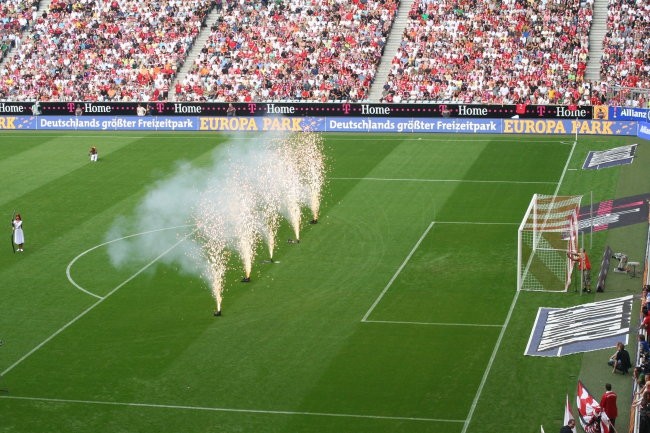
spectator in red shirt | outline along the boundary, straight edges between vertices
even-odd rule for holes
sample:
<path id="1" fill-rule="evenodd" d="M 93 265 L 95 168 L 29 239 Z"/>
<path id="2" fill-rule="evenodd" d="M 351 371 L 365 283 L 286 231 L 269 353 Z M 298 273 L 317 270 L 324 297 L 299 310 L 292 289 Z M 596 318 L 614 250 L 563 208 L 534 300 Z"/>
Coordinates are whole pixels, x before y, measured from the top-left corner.
<path id="1" fill-rule="evenodd" d="M 650 335 L 650 311 L 647 311 L 639 327 L 639 329 L 645 329 L 645 331 L 646 335 Z"/>

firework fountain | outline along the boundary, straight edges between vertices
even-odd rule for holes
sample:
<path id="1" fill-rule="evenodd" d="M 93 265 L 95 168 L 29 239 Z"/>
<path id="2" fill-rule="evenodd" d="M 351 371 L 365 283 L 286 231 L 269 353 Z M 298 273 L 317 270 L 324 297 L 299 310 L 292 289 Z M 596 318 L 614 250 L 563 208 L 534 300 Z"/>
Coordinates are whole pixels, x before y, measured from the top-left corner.
<path id="1" fill-rule="evenodd" d="M 313 221 L 317 221 L 322 190 L 325 178 L 325 164 L 322 149 L 322 140 L 319 134 L 308 132 L 271 140 L 245 152 L 233 147 L 227 150 L 219 181 L 212 187 L 207 188 L 198 202 L 193 217 L 198 234 L 195 240 L 200 244 L 207 266 L 203 276 L 209 280 L 220 314 L 223 295 L 223 283 L 230 251 L 237 252 L 243 266 L 245 282 L 249 282 L 258 245 L 263 239 L 267 246 L 270 260 L 273 261 L 277 233 L 282 217 L 286 218 L 294 233 L 296 243 L 300 239 L 301 207 L 307 207 L 311 210 Z"/>
<path id="2" fill-rule="evenodd" d="M 205 268 L 203 272 L 204 277 L 210 282 L 210 287 L 212 295 L 216 302 L 215 316 L 221 316 L 221 305 L 223 297 L 224 279 L 227 268 L 227 264 L 229 257 L 229 252 L 226 248 L 227 244 L 225 233 L 224 224 L 222 215 L 218 214 L 213 207 L 209 198 L 204 196 L 199 203 L 199 208 L 203 211 L 194 215 L 194 222 L 197 228 L 197 238 L 201 247 L 200 251 L 205 261 Z"/>
<path id="3" fill-rule="evenodd" d="M 286 218 L 293 230 L 296 241 L 300 240 L 301 210 L 301 198 L 304 197 L 303 191 L 305 187 L 300 184 L 300 179 L 297 167 L 298 162 L 295 158 L 295 154 L 286 141 L 277 149 L 278 155 L 278 171 L 283 174 L 278 177 L 277 184 L 281 198 L 280 212 Z"/>
<path id="4" fill-rule="evenodd" d="M 321 193 L 325 178 L 325 162 L 322 149 L 322 139 L 319 134 L 308 131 L 287 136 L 261 136 L 251 140 L 235 140 L 215 150 L 212 167 L 197 168 L 188 163 L 179 163 L 175 175 L 156 183 L 136 209 L 136 216 L 131 228 L 125 218 L 118 218 L 107 236 L 109 257 L 115 266 L 123 266 L 135 258 L 179 265 L 179 271 L 194 275 L 200 274 L 208 283 L 216 303 L 215 315 L 220 315 L 224 291 L 224 281 L 229 269 L 232 253 L 238 254 L 243 270 L 243 281 L 249 281 L 258 247 L 263 240 L 272 263 L 278 230 L 283 219 L 288 222 L 297 243 L 300 238 L 301 215 L 303 207 L 311 209 L 312 221 L 318 221 Z M 190 228 L 180 243 L 174 228 L 187 227 L 188 223 Z M 180 247 L 169 249 L 161 258 L 154 255 L 177 242 Z M 135 232 L 145 236 L 126 235 Z M 112 242 L 117 238 L 122 238 L 123 242 Z M 191 213 L 188 221 L 188 209 Z"/>
<path id="5" fill-rule="evenodd" d="M 237 251 L 242 262 L 244 273 L 243 282 L 249 282 L 260 234 L 258 229 L 259 211 L 257 207 L 257 195 L 246 172 L 242 171 L 239 167 L 234 167 L 231 177 L 227 180 L 225 194 L 231 194 L 223 204 L 231 217 L 228 222 L 229 223 L 228 232 L 231 236 L 230 240 L 232 248 Z"/>
<path id="6" fill-rule="evenodd" d="M 257 196 L 257 209 L 258 213 L 257 224 L 257 229 L 266 245 L 268 252 L 270 261 L 273 262 L 273 256 L 275 248 L 277 231 L 279 227 L 281 219 L 280 211 L 282 200 L 282 190 L 278 187 L 277 174 L 277 158 L 268 156 L 276 155 L 272 146 L 266 144 L 263 151 L 256 153 L 253 157 L 256 161 L 257 172 L 253 179 Z"/>
<path id="7" fill-rule="evenodd" d="M 306 197 L 306 202 L 312 213 L 312 218 L 311 223 L 317 223 L 319 215 L 321 196 L 325 178 L 325 161 L 322 149 L 322 136 L 316 133 L 307 131 L 299 136 L 295 135 L 287 140 L 290 151 L 294 156 L 299 177 L 299 183 L 303 186 Z"/>

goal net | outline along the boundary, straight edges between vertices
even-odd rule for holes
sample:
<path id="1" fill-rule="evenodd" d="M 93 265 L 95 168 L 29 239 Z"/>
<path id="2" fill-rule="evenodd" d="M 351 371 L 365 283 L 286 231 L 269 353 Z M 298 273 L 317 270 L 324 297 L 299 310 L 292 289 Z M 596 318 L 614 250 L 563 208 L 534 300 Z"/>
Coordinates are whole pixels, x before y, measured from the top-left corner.
<path id="1" fill-rule="evenodd" d="M 517 286 L 518 290 L 555 291 L 566 291 L 570 285 L 573 262 L 568 258 L 567 252 L 578 252 L 578 213 L 582 196 L 556 196 L 535 194 L 532 199 L 518 231 L 518 265 Z"/>

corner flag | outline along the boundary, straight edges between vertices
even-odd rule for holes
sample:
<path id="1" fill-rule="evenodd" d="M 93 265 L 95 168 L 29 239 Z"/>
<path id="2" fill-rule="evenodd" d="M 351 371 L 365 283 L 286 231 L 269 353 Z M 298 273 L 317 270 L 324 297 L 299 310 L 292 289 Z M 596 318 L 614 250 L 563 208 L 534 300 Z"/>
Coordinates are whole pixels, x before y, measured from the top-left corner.
<path id="1" fill-rule="evenodd" d="M 564 426 L 568 425 L 569 420 L 574 420 L 574 417 L 572 413 L 570 404 L 569 400 L 569 396 L 567 393 L 566 398 L 565 410 L 564 419 Z M 575 433 L 576 430 L 575 427 L 571 430 Z"/>

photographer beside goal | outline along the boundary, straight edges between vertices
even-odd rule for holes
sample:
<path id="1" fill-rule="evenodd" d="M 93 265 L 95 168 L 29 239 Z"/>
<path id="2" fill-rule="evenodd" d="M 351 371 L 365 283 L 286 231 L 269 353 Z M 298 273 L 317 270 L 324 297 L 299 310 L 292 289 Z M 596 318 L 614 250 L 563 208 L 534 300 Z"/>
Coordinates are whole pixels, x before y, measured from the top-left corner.
<path id="1" fill-rule="evenodd" d="M 582 278 L 583 292 L 591 293 L 591 265 L 586 251 L 583 247 L 580 252 L 567 252 L 567 257 L 571 260 L 578 263 L 578 268 L 581 272 Z"/>

